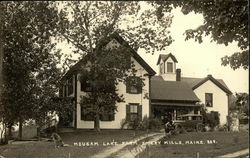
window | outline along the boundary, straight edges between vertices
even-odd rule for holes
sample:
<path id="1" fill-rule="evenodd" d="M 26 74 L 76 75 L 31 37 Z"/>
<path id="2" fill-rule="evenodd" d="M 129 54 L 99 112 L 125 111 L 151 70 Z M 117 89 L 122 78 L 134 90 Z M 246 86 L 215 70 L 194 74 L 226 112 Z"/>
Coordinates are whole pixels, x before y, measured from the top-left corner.
<path id="1" fill-rule="evenodd" d="M 167 62 L 167 72 L 173 72 L 173 63 L 169 62 Z"/>
<path id="2" fill-rule="evenodd" d="M 136 119 L 137 119 L 138 115 L 138 105 L 134 104 L 135 105 L 131 104 L 130 107 L 130 120 L 132 121 Z"/>
<path id="3" fill-rule="evenodd" d="M 94 114 L 93 113 L 88 111 L 88 110 L 86 109 L 90 107 L 85 107 L 81 106 L 81 120 L 88 121 L 94 121 Z"/>
<path id="4" fill-rule="evenodd" d="M 94 121 L 95 117 L 94 119 L 94 113 L 86 110 L 86 109 L 90 107 L 82 107 L 81 105 L 81 120 L 88 121 Z M 115 116 L 114 110 L 112 111 L 104 111 L 104 113 L 99 115 L 100 117 L 99 116 L 100 121 L 113 121 L 114 119 L 114 114 Z"/>
<path id="5" fill-rule="evenodd" d="M 133 121 L 137 119 L 141 119 L 142 117 L 142 107 L 143 106 L 139 105 L 139 103 L 128 103 L 130 104 L 126 105 L 126 117 L 127 121 Z"/>
<path id="6" fill-rule="evenodd" d="M 212 107 L 213 105 L 213 94 L 211 93 L 205 93 L 205 105 L 208 107 Z"/>
<path id="7" fill-rule="evenodd" d="M 85 78 L 82 78 L 80 82 L 81 82 L 81 91 L 90 92 L 92 91 L 90 90 L 92 90 L 90 81 Z"/>
<path id="8" fill-rule="evenodd" d="M 104 113 L 100 115 L 100 120 L 103 121 L 113 121 L 114 119 L 114 113 L 115 115 L 114 111 L 115 110 L 111 111 L 104 111 Z"/>
<path id="9" fill-rule="evenodd" d="M 162 62 L 160 65 L 160 74 L 163 74 L 164 72 L 164 64 Z"/>
<path id="10" fill-rule="evenodd" d="M 132 76 L 134 77 L 129 77 L 126 82 L 126 92 L 132 94 L 140 94 L 142 91 L 142 81 L 140 77 L 136 77 Z"/>
<path id="11" fill-rule="evenodd" d="M 71 77 L 68 81 L 67 88 L 68 86 L 67 90 L 68 89 L 67 93 L 68 91 L 67 96 L 68 96 L 72 94 L 73 94 L 73 77 Z"/>

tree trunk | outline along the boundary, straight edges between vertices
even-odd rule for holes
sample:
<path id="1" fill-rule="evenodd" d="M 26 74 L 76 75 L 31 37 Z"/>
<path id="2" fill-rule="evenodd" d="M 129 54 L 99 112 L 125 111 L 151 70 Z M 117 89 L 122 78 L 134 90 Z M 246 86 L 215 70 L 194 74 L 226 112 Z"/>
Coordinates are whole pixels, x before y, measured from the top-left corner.
<path id="1" fill-rule="evenodd" d="M 11 139 L 12 137 L 12 124 L 11 122 L 8 126 L 8 138 Z"/>
<path id="2" fill-rule="evenodd" d="M 3 46 L 4 45 L 3 42 L 3 30 L 4 26 L 3 28 L 4 22 L 4 10 L 3 12 L 4 7 L 3 4 L 0 4 L 0 103 L 1 101 L 2 90 L 3 80 L 3 57 L 4 53 Z M 3 109 L 2 104 L 0 107 L 0 111 L 4 110 Z"/>
<path id="3" fill-rule="evenodd" d="M 100 121 L 99 114 L 96 114 L 94 124 L 94 129 L 98 132 L 100 132 Z"/>
<path id="4" fill-rule="evenodd" d="M 39 142 L 41 140 L 41 136 L 40 133 L 41 129 L 40 124 L 37 128 L 37 135 Z"/>
<path id="5" fill-rule="evenodd" d="M 22 137 L 22 133 L 23 119 L 21 117 L 19 120 L 19 128 L 18 137 L 21 141 Z"/>

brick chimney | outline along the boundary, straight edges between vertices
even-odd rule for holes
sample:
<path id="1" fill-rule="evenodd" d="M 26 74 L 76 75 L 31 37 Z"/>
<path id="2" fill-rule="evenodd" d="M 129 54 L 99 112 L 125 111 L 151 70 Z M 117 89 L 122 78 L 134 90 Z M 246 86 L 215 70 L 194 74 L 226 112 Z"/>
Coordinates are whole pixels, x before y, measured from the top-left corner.
<path id="1" fill-rule="evenodd" d="M 176 81 L 181 81 L 181 69 L 176 69 Z"/>

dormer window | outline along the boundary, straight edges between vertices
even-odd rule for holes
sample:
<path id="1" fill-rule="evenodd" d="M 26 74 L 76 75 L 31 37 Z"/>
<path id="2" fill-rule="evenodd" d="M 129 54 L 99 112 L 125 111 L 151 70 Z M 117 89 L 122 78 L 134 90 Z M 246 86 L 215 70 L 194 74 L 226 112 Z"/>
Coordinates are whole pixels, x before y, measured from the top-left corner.
<path id="1" fill-rule="evenodd" d="M 173 63 L 171 62 L 167 62 L 167 72 L 171 72 L 172 74 L 173 70 Z"/>

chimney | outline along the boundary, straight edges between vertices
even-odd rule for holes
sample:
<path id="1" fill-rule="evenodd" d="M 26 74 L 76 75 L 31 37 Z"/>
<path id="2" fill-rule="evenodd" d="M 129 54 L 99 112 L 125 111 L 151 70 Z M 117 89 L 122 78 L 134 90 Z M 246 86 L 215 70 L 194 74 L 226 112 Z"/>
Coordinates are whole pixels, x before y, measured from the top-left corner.
<path id="1" fill-rule="evenodd" d="M 181 81 L 181 69 L 176 69 L 176 81 Z"/>

